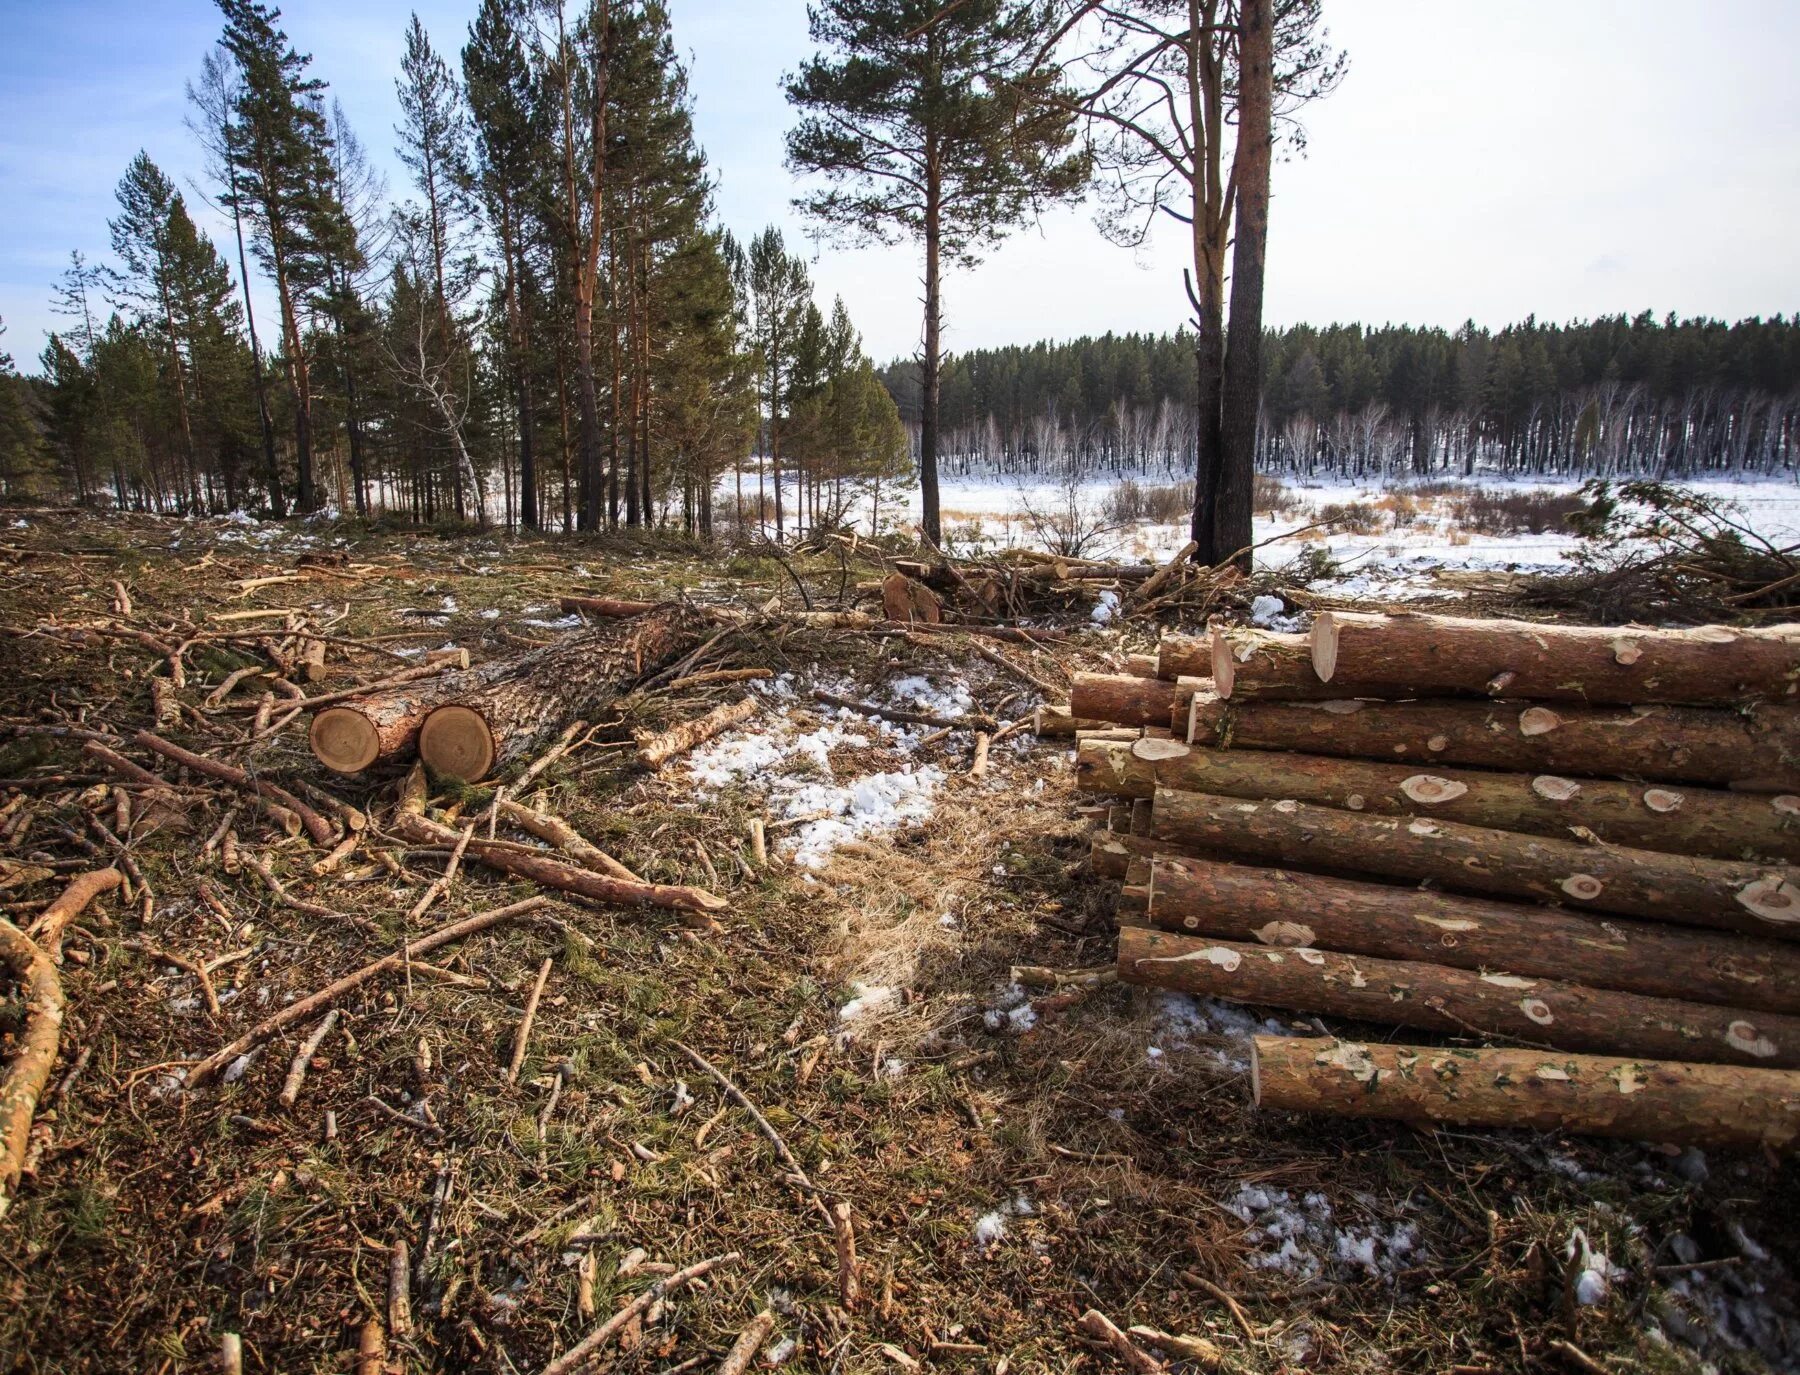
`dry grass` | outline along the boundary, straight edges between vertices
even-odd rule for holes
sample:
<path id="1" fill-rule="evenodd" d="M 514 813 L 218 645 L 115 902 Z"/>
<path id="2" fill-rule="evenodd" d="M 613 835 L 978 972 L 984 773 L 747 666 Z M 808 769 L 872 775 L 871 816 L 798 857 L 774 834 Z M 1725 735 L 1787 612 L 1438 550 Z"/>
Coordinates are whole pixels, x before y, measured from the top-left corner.
<path id="1" fill-rule="evenodd" d="M 209 1053 L 265 1013 L 394 947 L 410 904 L 443 862 L 379 835 L 331 879 L 310 877 L 315 851 L 240 820 L 240 833 L 297 892 L 369 927 L 276 908 L 255 878 L 196 858 L 226 799 L 204 792 L 187 829 L 126 838 L 156 895 L 149 913 L 113 900 L 70 936 L 65 1054 L 93 1054 L 53 1113 L 37 1174 L 0 1230 L 0 1363 L 10 1370 L 206 1370 L 223 1330 L 243 1333 L 248 1370 L 343 1371 L 364 1317 L 385 1312 L 386 1247 L 403 1236 L 418 1255 L 434 1185 L 448 1171 L 450 1196 L 413 1299 L 419 1331 L 396 1355 L 410 1371 L 534 1370 L 579 1335 L 575 1260 L 595 1248 L 602 1315 L 647 1283 L 614 1271 L 632 1247 L 674 1264 L 738 1248 L 745 1261 L 677 1299 L 614 1364 L 653 1372 L 709 1367 L 764 1304 L 798 1345 L 795 1371 L 902 1370 L 884 1346 L 944 1369 L 1062 1372 L 1104 1364 L 1073 1332 L 1082 1310 L 1216 1338 L 1243 1372 L 1542 1369 L 1549 1339 L 1564 1338 L 1620 1369 L 1697 1370 L 1698 1356 L 1642 1334 L 1672 1303 L 1670 1237 L 1686 1232 L 1709 1258 L 1734 1255 L 1737 1222 L 1793 1265 L 1796 1241 L 1768 1224 L 1799 1206 L 1792 1166 L 1720 1161 L 1698 1182 L 1636 1147 L 1258 1117 L 1209 1037 L 1177 1038 L 1157 998 L 1115 987 L 1024 1032 L 988 1029 L 1015 962 L 1090 967 L 1110 960 L 1109 887 L 1086 874 L 1063 745 L 999 746 L 987 779 L 967 778 L 967 739 L 953 735 L 928 756 L 950 774 L 933 820 L 844 851 L 813 883 L 792 868 L 750 873 L 743 825 L 761 806 L 752 788 L 700 799 L 680 768 L 645 776 L 607 743 L 724 698 L 640 698 L 538 781 L 547 803 L 646 877 L 708 883 L 702 851 L 733 904 L 721 935 L 700 938 L 660 916 L 558 902 L 558 925 L 503 927 L 444 952 L 443 965 L 480 986 L 415 978 L 369 984 L 347 1003 L 291 1114 L 274 1100 L 296 1039 L 270 1044 L 233 1084 L 188 1092 L 155 1067 Z M 37 517 L 0 546 L 4 626 L 104 619 L 118 577 L 145 619 L 314 602 L 348 610 L 338 632 L 395 646 L 457 642 L 485 657 L 555 632 L 523 624 L 571 586 L 626 596 L 676 589 L 761 602 L 784 588 L 771 561 L 630 540 L 530 541 L 351 534 L 342 553 L 395 570 L 384 578 L 271 586 L 239 598 L 231 580 L 294 570 L 296 548 L 248 548 L 219 527 Z M 1223 1204 L 1245 1183 L 1327 1193 L 1344 1219 L 1416 1222 L 1424 1244 L 1413 1267 L 1380 1279 L 1334 1265 L 1310 1283 L 1247 1263 L 1261 1249 Z M 58 712 L 124 730 L 148 719 L 151 656 L 124 642 L 91 647 L 0 637 L 6 723 Z M 871 692 L 898 671 L 960 676 L 987 710 L 1019 691 L 987 661 L 870 636 L 746 637 L 728 661 L 849 679 Z M 672 1047 L 678 1038 L 700 1050 L 761 1105 L 817 1182 L 852 1204 L 868 1299 L 854 1314 L 839 1309 L 831 1238 L 754 1130 Z M 24 781 L 35 821 L 7 858 L 91 861 L 58 832 L 112 806 L 82 793 L 98 777 L 70 748 L 37 736 L 0 746 L 0 776 Z M 244 756 L 260 773 L 322 787 L 382 817 L 393 783 L 322 778 L 294 729 Z M 1564 1303 L 1562 1249 L 1576 1226 L 1629 1271 L 1609 1305 L 1576 1311 Z M 210 1022 L 189 976 L 125 946 L 133 935 L 193 956 L 255 950 L 217 973 L 223 1013 Z M 418 931 L 531 891 L 470 869 Z M 503 1080 L 522 1001 L 543 956 L 556 961 L 519 1083 Z M 405 1130 L 357 1105 L 372 1093 L 397 1106 L 427 1098 L 444 1135 Z M 901 991 L 886 1014 L 842 1021 L 855 982 Z M 1257 1330 L 1252 1338 L 1184 1270 L 1236 1294 Z M 797 567 L 827 600 L 845 572 L 827 557 Z M 185 696 L 196 704 L 236 660 L 220 654 Z M 1779 1361 L 1719 1350 L 1719 1370 L 1777 1369 Z M 978 1245 L 977 1219 L 1009 1207 L 1002 1238 Z M 217 887 L 233 929 L 198 899 L 201 878 Z M 50 881 L 0 892 L 9 904 L 41 902 Z M 1074 660 L 1093 665 L 1117 643 L 1097 633 Z M 1791 1289 L 1769 1272 L 1770 1304 L 1792 1313 Z M 478 816 L 486 789 L 442 796 Z M 540 1132 L 559 1065 L 569 1076 Z M 214 746 L 191 719 L 175 734 Z"/>

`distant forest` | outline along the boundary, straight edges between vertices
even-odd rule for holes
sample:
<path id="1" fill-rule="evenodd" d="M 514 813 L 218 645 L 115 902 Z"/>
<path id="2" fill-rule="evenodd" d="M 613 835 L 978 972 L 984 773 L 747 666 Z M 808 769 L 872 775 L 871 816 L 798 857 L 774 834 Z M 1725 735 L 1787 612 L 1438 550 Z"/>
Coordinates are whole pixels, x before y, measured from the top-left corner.
<path id="1" fill-rule="evenodd" d="M 1800 319 L 1658 320 L 1648 312 L 1555 326 L 1529 319 L 1495 333 L 1468 324 L 1455 332 L 1400 326 L 1300 326 L 1265 332 L 1263 400 L 1257 447 L 1257 470 L 1282 475 L 1378 478 L 1485 473 L 1537 476 L 1761 474 L 1793 470 L 1800 431 Z M 1192 475 L 1194 336 L 1184 330 L 1171 335 L 1118 335 L 972 351 L 947 357 L 942 375 L 945 475 Z M 909 360 L 880 370 L 909 426 L 918 418 L 917 370 Z"/>

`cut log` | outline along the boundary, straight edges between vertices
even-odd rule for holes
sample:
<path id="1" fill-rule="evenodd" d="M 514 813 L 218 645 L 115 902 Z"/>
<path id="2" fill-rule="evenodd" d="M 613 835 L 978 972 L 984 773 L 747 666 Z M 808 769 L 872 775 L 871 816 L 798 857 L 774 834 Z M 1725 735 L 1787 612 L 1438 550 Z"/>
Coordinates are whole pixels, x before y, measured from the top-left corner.
<path id="1" fill-rule="evenodd" d="M 1311 636 L 1312 662 L 1320 679 L 1338 686 L 1343 696 L 1364 695 L 1364 684 L 1399 683 L 1413 695 L 1464 694 L 1612 704 L 1666 703 L 1711 705 L 1800 700 L 1800 626 L 1788 625 L 1753 630 L 1711 626 L 1671 630 L 1569 626 L 1419 614 L 1387 615 L 1329 611 L 1317 616 Z"/>
<path id="2" fill-rule="evenodd" d="M 1611 918 L 1343 879 L 1160 854 L 1148 863 L 1144 910 L 1150 924 L 1166 930 L 1281 947 L 1299 946 L 1537 977 L 1563 978 L 1589 986 L 1754 1010 L 1800 1015 L 1800 946 L 1661 923 Z"/>
<path id="3" fill-rule="evenodd" d="M 658 733 L 642 732 L 636 738 L 636 756 L 640 764 L 649 769 L 659 769 L 670 760 L 749 720 L 758 710 L 758 698 L 747 696 L 736 702 L 723 704 L 701 716 Z"/>
<path id="4" fill-rule="evenodd" d="M 413 844 L 455 847 L 464 842 L 468 859 L 547 887 L 611 905 L 660 907 L 680 911 L 689 925 L 710 930 L 715 924 L 710 915 L 729 906 L 725 899 L 696 888 L 631 881 L 562 863 L 551 856 L 496 842 L 472 838 L 425 816 L 426 785 L 421 766 L 416 763 L 403 786 L 401 804 L 393 820 L 392 832 Z"/>
<path id="5" fill-rule="evenodd" d="M 432 709 L 418 729 L 418 749 L 421 760 L 436 774 L 473 782 L 527 753 L 539 739 L 573 717 L 592 718 L 643 679 L 695 647 L 703 618 L 681 606 L 666 606 L 635 618 L 581 633 L 514 659 L 482 686 Z"/>
<path id="6" fill-rule="evenodd" d="M 1572 983 L 1301 948 L 1288 949 L 1178 935 L 1146 927 L 1121 927 L 1118 934 L 1118 969 L 1122 981 L 1248 1004 L 1449 1033 L 1495 1035 L 1557 1049 L 1782 1068 L 1800 1066 L 1800 1018 L 1585 987 Z"/>
<path id="7" fill-rule="evenodd" d="M 926 586 L 900 572 L 892 572 L 882 583 L 883 614 L 887 620 L 902 623 L 921 622 L 934 624 L 942 622 L 942 606 L 937 596 Z"/>
<path id="8" fill-rule="evenodd" d="M 471 688 L 471 680 L 462 673 L 421 684 L 404 686 L 330 706 L 314 714 L 309 730 L 309 742 L 316 759 L 335 772 L 352 775 L 380 765 L 407 762 L 412 754 L 424 719 L 438 706 Z"/>
<path id="9" fill-rule="evenodd" d="M 656 609 L 659 603 L 592 596 L 562 596 L 558 608 L 565 614 L 579 614 L 606 619 L 628 619 L 647 614 Z"/>
<path id="10" fill-rule="evenodd" d="M 1152 797 L 1156 786 L 1235 797 L 1287 799 L 1383 815 L 1420 815 L 1547 836 L 1589 832 L 1608 843 L 1725 859 L 1800 862 L 1800 796 L 1751 794 L 1691 786 L 1655 786 L 1620 781 L 1377 762 L 1274 751 L 1209 749 L 1147 739 L 1125 742 L 1077 739 L 1077 786 L 1086 791 L 1130 797 Z"/>
<path id="11" fill-rule="evenodd" d="M 1124 674 L 1075 673 L 1072 680 L 1069 709 L 1075 717 L 1102 720 L 1119 725 L 1167 728 L 1177 713 L 1185 714 L 1186 704 L 1203 684 L 1191 678 L 1175 681 Z"/>
<path id="12" fill-rule="evenodd" d="M 1313 668 L 1310 639 L 1304 634 L 1281 634 L 1246 628 L 1219 628 L 1210 633 L 1208 669 L 1219 697 L 1233 700 L 1341 698 L 1348 695 L 1340 688 L 1321 682 Z"/>
<path id="13" fill-rule="evenodd" d="M 1800 1134 L 1800 1073 L 1784 1070 L 1563 1054 L 1504 1048 L 1452 1049 L 1259 1036 L 1253 1039 L 1252 1082 L 1256 1105 L 1266 1109 L 1485 1127 L 1513 1127 L 1717 1148 L 1791 1150 Z"/>
<path id="14" fill-rule="evenodd" d="M 1454 891 L 1557 903 L 1587 910 L 1800 940 L 1800 877 L 1791 870 L 1621 847 L 1595 846 L 1428 818 L 1381 817 L 1284 800 L 1265 802 L 1159 789 L 1154 799 L 1154 836 L 1272 865 L 1286 863 L 1437 884 Z"/>
<path id="15" fill-rule="evenodd" d="M 1123 671 L 1131 676 L 1147 678 L 1158 677 L 1158 656 L 1154 654 L 1143 654 L 1133 653 L 1127 655 Z"/>
<path id="16" fill-rule="evenodd" d="M 1097 719 L 1079 718 L 1072 714 L 1067 705 L 1047 704 L 1034 709 L 1033 728 L 1035 734 L 1047 737 L 1061 737 L 1076 736 L 1080 731 L 1110 729 L 1111 723 Z"/>
<path id="17" fill-rule="evenodd" d="M 1334 756 L 1482 767 L 1515 771 L 1682 782 L 1755 791 L 1800 793 L 1800 708 L 1767 706 L 1747 713 L 1667 706 L 1624 708 L 1447 701 L 1225 702 L 1210 693 L 1196 693 L 1191 702 L 1187 740 L 1218 747 L 1301 751 Z"/>
<path id="18" fill-rule="evenodd" d="M 1110 830 L 1095 831 L 1090 840 L 1090 864 L 1096 874 L 1102 877 L 1122 881 L 1126 879 L 1131 861 L 1135 858 L 1157 855 L 1173 855 L 1197 858 L 1208 857 L 1196 849 L 1167 841 Z"/>

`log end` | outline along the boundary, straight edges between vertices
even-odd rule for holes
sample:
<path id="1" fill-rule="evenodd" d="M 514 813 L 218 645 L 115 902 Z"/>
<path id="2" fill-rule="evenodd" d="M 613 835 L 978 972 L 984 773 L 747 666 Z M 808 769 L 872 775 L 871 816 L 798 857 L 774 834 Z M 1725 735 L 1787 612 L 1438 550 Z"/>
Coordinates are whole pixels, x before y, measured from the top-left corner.
<path id="1" fill-rule="evenodd" d="M 428 715 L 420 729 L 418 745 L 420 758 L 433 773 L 473 783 L 484 778 L 493 765 L 496 757 L 495 741 L 488 725 L 478 712 L 459 704 L 448 704 L 437 708 Z"/>
<path id="2" fill-rule="evenodd" d="M 1232 695 L 1235 679 L 1235 663 L 1229 638 L 1223 629 L 1215 628 L 1210 635 L 1210 655 L 1215 692 L 1222 698 L 1229 699 Z"/>
<path id="3" fill-rule="evenodd" d="M 331 706 L 314 715 L 309 730 L 309 742 L 314 755 L 327 767 L 341 774 L 357 774 L 375 762 L 380 750 L 379 735 L 374 725 L 362 711 L 350 706 Z"/>
<path id="4" fill-rule="evenodd" d="M 1337 659 L 1340 628 L 1332 611 L 1323 611 L 1315 619 L 1310 639 L 1311 656 L 1314 672 L 1322 683 L 1329 683 L 1334 676 Z"/>

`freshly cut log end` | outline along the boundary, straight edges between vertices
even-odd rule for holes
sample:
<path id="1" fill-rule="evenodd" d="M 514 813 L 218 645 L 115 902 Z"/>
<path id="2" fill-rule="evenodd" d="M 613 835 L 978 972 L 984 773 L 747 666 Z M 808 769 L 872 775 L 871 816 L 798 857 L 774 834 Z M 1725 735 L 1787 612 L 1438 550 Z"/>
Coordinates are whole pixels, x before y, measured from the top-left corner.
<path id="1" fill-rule="evenodd" d="M 375 762 L 380 752 L 379 732 L 363 712 L 352 707 L 334 706 L 322 710 L 314 717 L 309 730 L 309 742 L 314 755 L 327 767 L 338 773 L 353 774 L 363 771 Z"/>
<path id="2" fill-rule="evenodd" d="M 1791 1150 L 1800 1136 L 1800 1071 L 1510 1049 L 1457 1049 L 1259 1036 L 1253 1038 L 1251 1072 L 1253 1098 L 1258 1108 L 1466 1126 L 1523 1128 L 1711 1147 Z"/>
<path id="3" fill-rule="evenodd" d="M 1339 629 L 1336 617 L 1331 611 L 1322 611 L 1315 619 L 1310 638 L 1313 670 L 1322 683 L 1330 683 L 1335 675 L 1338 655 Z"/>
<path id="4" fill-rule="evenodd" d="M 420 758 L 435 775 L 454 778 L 472 783 L 482 780 L 492 767 L 496 756 L 494 737 L 487 723 L 478 712 L 459 704 L 449 704 L 433 710 L 420 728 L 418 744 Z"/>

